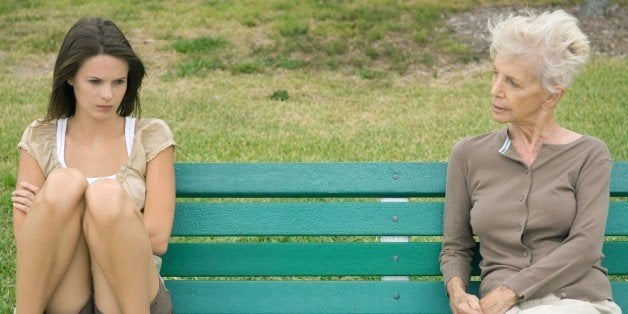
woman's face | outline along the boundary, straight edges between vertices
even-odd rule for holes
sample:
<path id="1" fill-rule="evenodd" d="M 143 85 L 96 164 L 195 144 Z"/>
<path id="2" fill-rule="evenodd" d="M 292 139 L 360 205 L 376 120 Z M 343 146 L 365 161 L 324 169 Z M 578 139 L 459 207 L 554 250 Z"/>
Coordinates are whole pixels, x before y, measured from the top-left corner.
<path id="1" fill-rule="evenodd" d="M 491 92 L 492 116 L 495 121 L 501 123 L 535 123 L 549 94 L 542 86 L 536 71 L 536 63 L 528 59 L 521 58 L 505 59 L 497 57 L 494 62 L 494 74 Z"/>
<path id="2" fill-rule="evenodd" d="M 102 119 L 117 115 L 117 110 L 126 92 L 127 86 L 128 64 L 125 60 L 108 55 L 99 55 L 86 59 L 73 78 L 67 82 L 73 86 L 74 92 L 76 99 L 76 116 L 82 115 L 86 115 L 96 119 Z"/>

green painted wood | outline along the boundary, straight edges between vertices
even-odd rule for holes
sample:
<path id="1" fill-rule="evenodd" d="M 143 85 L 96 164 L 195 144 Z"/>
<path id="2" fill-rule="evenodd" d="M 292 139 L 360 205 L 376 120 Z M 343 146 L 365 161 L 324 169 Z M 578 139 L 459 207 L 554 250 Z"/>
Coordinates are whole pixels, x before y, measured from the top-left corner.
<path id="1" fill-rule="evenodd" d="M 163 258 L 163 263 L 161 272 L 163 276 L 333 276 L 337 275 L 352 276 L 389 275 L 434 275 L 439 273 L 438 258 L 434 259 L 440 251 L 440 243 L 378 243 L 172 243 Z"/>
<path id="2" fill-rule="evenodd" d="M 609 241 L 604 243 L 603 252 L 605 256 L 602 265 L 608 269 L 610 275 L 628 275 L 628 263 L 625 261 L 628 261 L 628 241 Z"/>
<path id="3" fill-rule="evenodd" d="M 356 197 L 420 197 L 443 196 L 445 191 L 446 163 L 442 162 L 426 163 L 413 163 L 392 162 L 388 163 L 175 163 L 177 193 L 179 197 Z M 610 187 L 612 196 L 628 196 L 628 162 L 618 161 L 613 163 Z"/>
<path id="4" fill-rule="evenodd" d="M 209 281 L 202 282 L 193 281 L 166 281 L 166 285 L 172 293 L 174 306 L 177 313 L 346 313 L 450 313 L 442 282 L 340 281 Z"/>
<path id="5" fill-rule="evenodd" d="M 375 281 L 203 281 L 167 280 L 166 285 L 172 294 L 174 306 L 178 313 L 450 313 L 442 281 L 411 281 L 407 282 Z M 623 309 L 628 308 L 628 298 L 621 297 L 628 295 L 628 282 L 611 282 L 616 302 Z M 468 289 L 477 295 L 479 283 L 473 281 Z"/>
<path id="6" fill-rule="evenodd" d="M 226 276 L 391 276 L 399 275 L 422 276 L 440 276 L 438 257 L 442 245 L 437 242 L 411 242 L 409 243 L 173 243 L 164 257 L 161 272 L 163 276 L 191 277 Z M 602 262 L 611 275 L 628 275 L 628 241 L 606 242 L 603 251 L 607 258 Z M 475 260 L 474 274 L 479 275 L 479 269 Z"/>
<path id="7" fill-rule="evenodd" d="M 605 232 L 607 236 L 628 236 L 628 202 L 611 202 L 609 206 L 609 212 L 607 220 L 606 232 Z"/>
<path id="8" fill-rule="evenodd" d="M 628 309 L 628 281 L 620 281 L 616 282 L 611 282 L 612 292 L 613 292 L 614 300 L 624 312 Z"/>
<path id="9" fill-rule="evenodd" d="M 611 174 L 611 179 L 610 186 L 611 196 L 628 196 L 628 161 L 613 161 L 613 166 Z"/>
<path id="10" fill-rule="evenodd" d="M 300 202 L 266 203 L 255 202 L 233 203 L 199 203 L 181 202 L 177 204 L 172 236 L 283 236 L 288 235 L 319 236 L 354 236 L 367 235 L 382 236 L 386 235 L 429 236 L 442 235 L 443 202 L 405 202 L 392 203 L 370 202 L 328 202 L 324 203 Z M 611 202 L 609 212 L 609 217 L 607 221 L 606 235 L 611 236 L 628 235 L 628 202 Z"/>
<path id="11" fill-rule="evenodd" d="M 444 196 L 446 164 L 442 163 L 176 163 L 175 168 L 177 195 L 181 197 L 358 197 L 381 197 Z"/>
<path id="12" fill-rule="evenodd" d="M 304 202 L 258 203 L 177 203 L 173 232 L 173 236 L 221 236 L 238 235 L 242 236 L 285 235 L 429 235 L 442 235 L 442 223 L 443 203 L 430 202 L 394 203 L 367 202 L 305 203 Z"/>
<path id="13" fill-rule="evenodd" d="M 177 197 L 242 198 L 267 198 L 424 197 L 444 197 L 446 163 L 176 163 Z M 438 257 L 441 243 L 292 243 L 172 243 L 163 260 L 162 275 L 187 278 L 198 277 L 336 276 L 374 276 L 387 275 L 440 276 Z M 271 202 L 213 203 L 184 202 L 180 200 L 177 206 L 173 236 L 298 236 L 336 235 L 345 236 L 368 235 L 442 235 L 442 202 L 383 203 L 371 202 Z M 168 277 L 166 284 L 172 293 L 177 313 L 238 312 L 276 313 L 311 312 L 340 313 L 350 312 L 413 313 L 448 313 L 447 299 L 441 282 L 420 281 L 402 282 L 361 281 L 252 281 L 174 280 L 179 278 Z M 628 272 L 628 241 L 609 241 L 604 244 L 604 265 L 612 276 L 614 294 L 620 307 L 628 309 L 628 282 L 624 279 Z M 610 203 L 607 236 L 628 236 L 628 202 L 615 199 Z M 611 178 L 611 196 L 628 196 L 628 162 L 614 162 Z M 469 287 L 477 291 L 479 283 L 475 282 Z M 479 273 L 476 260 L 473 274 Z"/>

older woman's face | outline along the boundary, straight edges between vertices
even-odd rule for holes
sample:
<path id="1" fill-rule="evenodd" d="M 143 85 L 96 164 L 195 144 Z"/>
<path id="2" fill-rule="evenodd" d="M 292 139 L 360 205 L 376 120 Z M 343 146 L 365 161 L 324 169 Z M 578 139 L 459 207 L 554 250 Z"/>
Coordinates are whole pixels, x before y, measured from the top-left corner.
<path id="1" fill-rule="evenodd" d="M 543 87 L 537 75 L 535 63 L 528 59 L 505 59 L 497 57 L 494 63 L 494 75 L 491 92 L 492 115 L 494 120 L 500 123 L 535 123 L 542 109 L 542 105 L 546 100 L 548 94 Z"/>

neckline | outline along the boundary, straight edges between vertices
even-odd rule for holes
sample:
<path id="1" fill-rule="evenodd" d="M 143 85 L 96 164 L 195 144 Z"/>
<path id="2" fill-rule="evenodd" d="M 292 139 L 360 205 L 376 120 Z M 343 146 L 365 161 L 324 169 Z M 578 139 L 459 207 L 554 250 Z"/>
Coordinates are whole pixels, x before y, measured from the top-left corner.
<path id="1" fill-rule="evenodd" d="M 69 168 L 65 162 L 65 143 L 67 127 L 68 118 L 62 118 L 57 120 L 56 143 L 56 151 L 57 159 L 60 164 L 63 168 Z M 135 129 L 136 118 L 126 116 L 125 119 L 125 145 L 129 159 L 130 159 Z"/>
<path id="2" fill-rule="evenodd" d="M 585 140 L 589 137 L 587 134 L 581 134 L 578 138 L 570 142 L 562 144 L 556 144 L 544 142 L 540 142 L 540 149 L 546 149 L 544 148 L 555 149 L 565 149 L 571 146 L 581 142 Z M 509 149 L 512 144 L 512 141 L 508 133 L 508 127 L 502 128 L 503 139 L 502 144 L 498 150 L 502 155 L 506 153 Z"/>

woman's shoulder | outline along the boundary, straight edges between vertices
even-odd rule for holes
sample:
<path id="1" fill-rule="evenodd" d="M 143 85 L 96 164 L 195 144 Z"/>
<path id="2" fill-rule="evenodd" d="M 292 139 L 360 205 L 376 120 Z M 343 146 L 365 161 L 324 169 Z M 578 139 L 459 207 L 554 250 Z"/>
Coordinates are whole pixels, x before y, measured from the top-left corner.
<path id="1" fill-rule="evenodd" d="M 27 129 L 35 129 L 40 130 L 55 129 L 57 124 L 57 120 L 52 120 L 36 119 L 31 122 L 27 127 Z"/>
<path id="2" fill-rule="evenodd" d="M 456 143 L 455 148 L 462 149 L 462 147 L 473 147 L 479 150 L 490 149 L 495 148 L 493 149 L 498 150 L 508 138 L 506 128 L 495 131 L 493 131 L 471 136 L 467 136 L 460 140 Z"/>
<path id="3" fill-rule="evenodd" d="M 48 120 L 39 119 L 32 122 L 27 126 L 17 147 L 24 150 L 37 160 L 41 168 L 45 175 L 49 174 L 53 169 L 59 166 L 58 160 L 56 157 L 56 134 L 57 120 Z"/>
<path id="4" fill-rule="evenodd" d="M 575 145 L 576 149 L 584 150 L 588 153 L 587 155 L 595 156 L 600 159 L 606 159 L 610 160 L 611 158 L 610 151 L 606 143 L 602 140 L 594 136 L 585 134 L 581 138 L 578 142 L 579 145 Z"/>
<path id="5" fill-rule="evenodd" d="M 157 118 L 138 118 L 137 121 L 137 128 L 140 129 L 161 128 L 165 128 L 169 129 L 168 125 L 164 120 Z"/>
<path id="6" fill-rule="evenodd" d="M 136 124 L 136 133 L 137 133 L 145 137 L 148 136 L 161 136 L 172 137 L 172 133 L 168 125 L 165 121 L 155 118 L 138 118 Z"/>
<path id="7" fill-rule="evenodd" d="M 143 148 L 145 153 L 145 157 L 147 161 L 151 160 L 160 152 L 166 148 L 171 146 L 175 146 L 176 144 L 174 140 L 172 132 L 166 122 L 160 119 L 150 118 L 137 119 L 136 126 L 136 140 Z"/>
<path id="8" fill-rule="evenodd" d="M 585 134 L 581 136 L 581 140 L 587 143 L 587 147 L 589 145 L 598 148 L 607 149 L 608 147 L 606 143 L 601 139 L 591 135 Z"/>
<path id="9" fill-rule="evenodd" d="M 51 137 L 54 137 L 56 133 L 57 120 L 52 120 L 48 121 L 43 119 L 38 119 L 33 121 L 28 125 L 24 131 L 22 138 L 23 142 L 27 141 L 36 140 L 45 140 Z"/>

